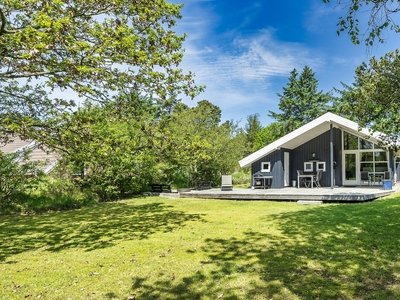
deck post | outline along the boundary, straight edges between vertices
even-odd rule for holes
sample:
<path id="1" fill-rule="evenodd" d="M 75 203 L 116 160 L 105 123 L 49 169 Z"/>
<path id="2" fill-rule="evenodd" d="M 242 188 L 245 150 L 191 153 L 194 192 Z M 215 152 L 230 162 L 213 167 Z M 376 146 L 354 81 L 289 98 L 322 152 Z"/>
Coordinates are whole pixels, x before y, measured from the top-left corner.
<path id="1" fill-rule="evenodd" d="M 334 165 L 333 158 L 334 160 L 333 149 L 333 126 L 331 122 L 330 127 L 330 161 L 331 179 L 331 189 L 335 188 L 334 187 Z"/>

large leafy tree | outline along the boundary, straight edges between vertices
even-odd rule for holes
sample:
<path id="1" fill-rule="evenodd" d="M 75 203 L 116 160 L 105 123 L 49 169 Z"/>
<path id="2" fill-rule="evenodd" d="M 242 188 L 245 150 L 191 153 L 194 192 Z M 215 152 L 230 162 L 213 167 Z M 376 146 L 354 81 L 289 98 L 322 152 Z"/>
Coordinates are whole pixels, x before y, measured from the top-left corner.
<path id="1" fill-rule="evenodd" d="M 110 102 L 105 105 L 95 105 L 88 103 L 74 113 L 72 117 L 63 127 L 58 139 L 63 146 L 62 150 L 67 171 L 72 174 L 84 168 L 86 174 L 79 182 L 84 186 L 89 188 L 97 194 L 101 200 L 106 200 L 118 198 L 142 191 L 149 182 L 154 171 L 153 168 L 165 151 L 166 146 L 166 137 L 156 117 L 158 113 L 158 107 L 153 105 L 151 98 L 142 97 L 136 93 L 120 94 L 115 102 Z"/>
<path id="2" fill-rule="evenodd" d="M 360 123 L 361 126 L 367 126 L 373 131 L 378 131 L 384 133 L 383 140 L 392 146 L 397 145 L 400 137 L 400 51 L 396 50 L 388 53 L 379 59 L 374 57 L 370 59 L 369 63 L 363 63 L 355 70 L 355 81 L 352 86 L 344 85 L 345 89 L 341 91 L 342 97 L 337 106 L 339 107 L 342 114 L 349 115 Z"/>
<path id="3" fill-rule="evenodd" d="M 79 97 L 102 103 L 112 100 L 122 92 L 133 90 L 157 97 L 162 102 L 172 93 L 184 93 L 192 97 L 202 90 L 194 85 L 192 73 L 185 74 L 177 67 L 183 58 L 182 44 L 185 37 L 177 35 L 172 29 L 180 15 L 181 5 L 170 4 L 163 0 L 148 1 L 106 0 L 98 1 L 76 0 L 33 0 L 27 1 L 7 0 L 0 3 L 0 135 L 3 139 L 13 133 L 42 140 L 48 137 L 54 137 L 54 133 L 62 126 Z"/>
<path id="4" fill-rule="evenodd" d="M 184 105 L 178 106 L 168 118 L 166 127 L 171 147 L 164 155 L 164 174 L 171 174 L 170 181 L 180 181 L 181 184 L 191 185 L 196 180 L 211 180 L 219 185 L 220 175 L 226 173 L 232 173 L 238 166 L 238 160 L 243 157 L 245 145 L 245 136 L 237 133 L 237 126 L 232 122 L 226 122 L 221 125 L 221 112 L 220 108 L 206 100 L 202 100 L 195 107 L 191 108 Z"/>
<path id="5" fill-rule="evenodd" d="M 269 115 L 280 123 L 284 124 L 282 134 L 286 134 L 296 129 L 322 115 L 329 109 L 328 105 L 331 98 L 330 94 L 318 90 L 318 81 L 315 77 L 315 73 L 306 65 L 300 75 L 295 68 L 291 73 L 286 87 L 283 87 L 283 93 L 278 95 L 280 99 L 279 106 L 281 113 L 276 113 L 269 110 Z"/>
<path id="6" fill-rule="evenodd" d="M 372 46 L 375 42 L 382 43 L 386 40 L 385 39 L 383 34 L 385 30 L 392 30 L 398 33 L 400 28 L 393 17 L 394 14 L 400 11 L 400 0 L 337 0 L 337 5 L 345 7 L 346 11 L 345 15 L 339 18 L 337 34 L 346 31 L 354 44 L 359 44 L 362 40 L 368 46 Z M 359 13 L 364 14 L 366 13 L 370 15 L 366 24 L 360 24 L 359 19 Z M 331 2 L 331 0 L 322 0 L 326 3 Z"/>

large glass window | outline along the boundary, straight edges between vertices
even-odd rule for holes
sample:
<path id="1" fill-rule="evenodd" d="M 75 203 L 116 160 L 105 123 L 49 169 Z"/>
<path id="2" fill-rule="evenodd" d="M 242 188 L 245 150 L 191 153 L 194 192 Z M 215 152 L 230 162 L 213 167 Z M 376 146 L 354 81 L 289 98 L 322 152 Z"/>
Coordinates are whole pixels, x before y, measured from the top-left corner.
<path id="1" fill-rule="evenodd" d="M 359 153 L 359 163 L 360 171 L 377 172 L 383 172 L 388 170 L 389 168 L 387 151 L 384 151 L 375 144 L 367 140 L 358 137 L 344 131 L 343 138 L 343 142 L 344 150 L 353 150 L 350 152 L 355 152 L 354 150 Z M 350 168 L 350 163 L 346 161 L 346 167 L 348 163 Z"/>
<path id="2" fill-rule="evenodd" d="M 361 162 L 371 162 L 373 161 L 374 153 L 372 152 L 361 152 Z"/>
<path id="3" fill-rule="evenodd" d="M 344 150 L 357 150 L 358 148 L 358 138 L 355 136 L 346 132 L 344 132 Z"/>
<path id="4" fill-rule="evenodd" d="M 387 161 L 387 153 L 382 151 L 383 152 L 374 152 L 375 156 L 375 161 Z"/>
<path id="5" fill-rule="evenodd" d="M 387 162 L 383 163 L 383 162 L 381 163 L 375 163 L 375 168 L 374 172 L 383 172 L 388 171 L 388 166 Z"/>
<path id="6" fill-rule="evenodd" d="M 365 163 L 362 162 L 360 165 L 360 171 L 364 171 L 373 172 L 374 168 L 374 166 L 373 162 Z"/>
<path id="7" fill-rule="evenodd" d="M 373 146 L 374 144 L 366 140 L 360 138 L 359 141 L 360 139 L 360 149 L 371 149 L 375 148 Z"/>

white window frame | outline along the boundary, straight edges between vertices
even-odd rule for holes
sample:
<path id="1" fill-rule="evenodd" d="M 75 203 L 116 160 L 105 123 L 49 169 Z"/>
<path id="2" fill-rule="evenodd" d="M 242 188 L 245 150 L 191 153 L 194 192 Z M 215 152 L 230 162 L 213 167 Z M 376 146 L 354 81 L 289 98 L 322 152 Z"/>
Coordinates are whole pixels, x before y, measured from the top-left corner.
<path id="1" fill-rule="evenodd" d="M 317 169 L 316 167 L 317 171 L 319 170 L 322 170 L 324 173 L 326 170 L 326 162 L 318 162 L 316 163 L 317 165 Z"/>
<path id="2" fill-rule="evenodd" d="M 271 163 L 269 162 L 262 162 L 261 165 L 261 172 L 270 172 Z"/>
<path id="3" fill-rule="evenodd" d="M 304 162 L 304 172 L 312 172 L 313 170 L 313 162 Z"/>

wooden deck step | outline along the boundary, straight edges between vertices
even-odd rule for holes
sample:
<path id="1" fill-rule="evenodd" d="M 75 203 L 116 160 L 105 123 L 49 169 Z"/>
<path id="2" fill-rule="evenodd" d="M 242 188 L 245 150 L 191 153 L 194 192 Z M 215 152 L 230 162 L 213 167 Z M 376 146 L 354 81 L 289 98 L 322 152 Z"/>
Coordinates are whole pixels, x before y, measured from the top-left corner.
<path id="1" fill-rule="evenodd" d="M 298 200 L 297 203 L 300 204 L 323 204 L 323 201 L 309 200 Z"/>

